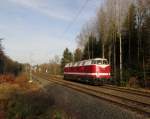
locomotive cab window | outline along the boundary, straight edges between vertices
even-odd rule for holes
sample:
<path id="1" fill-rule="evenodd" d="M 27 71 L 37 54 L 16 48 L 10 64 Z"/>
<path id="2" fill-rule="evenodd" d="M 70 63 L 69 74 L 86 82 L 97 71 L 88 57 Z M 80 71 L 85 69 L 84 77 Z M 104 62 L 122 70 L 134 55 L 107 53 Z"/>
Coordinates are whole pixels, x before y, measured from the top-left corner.
<path id="1" fill-rule="evenodd" d="M 83 61 L 80 61 L 79 67 L 80 66 L 84 65 L 83 64 Z"/>
<path id="2" fill-rule="evenodd" d="M 83 61 L 81 65 L 84 66 L 86 62 L 87 61 Z"/>
<path id="3" fill-rule="evenodd" d="M 86 60 L 84 65 L 91 65 L 92 61 L 91 60 L 87 60 L 87 62 Z"/>
<path id="4" fill-rule="evenodd" d="M 78 62 L 75 62 L 77 63 L 74 63 L 73 67 L 74 65 L 74 67 L 78 66 Z"/>
<path id="5" fill-rule="evenodd" d="M 70 64 L 66 64 L 65 67 L 69 67 Z"/>

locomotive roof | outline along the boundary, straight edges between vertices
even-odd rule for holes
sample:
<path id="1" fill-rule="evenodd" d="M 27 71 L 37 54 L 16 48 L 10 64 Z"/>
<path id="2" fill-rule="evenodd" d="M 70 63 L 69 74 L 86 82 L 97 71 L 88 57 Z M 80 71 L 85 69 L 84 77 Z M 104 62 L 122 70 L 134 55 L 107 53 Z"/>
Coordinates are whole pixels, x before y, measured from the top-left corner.
<path id="1" fill-rule="evenodd" d="M 105 58 L 95 58 L 93 59 L 89 59 L 92 60 L 108 60 Z"/>
<path id="2" fill-rule="evenodd" d="M 105 59 L 107 62 L 107 59 L 103 58 L 94 58 L 92 59 L 84 60 L 73 63 L 69 63 L 64 66 L 66 67 L 79 66 L 87 65 L 91 65 L 92 63 L 92 61 L 96 61 L 100 60 L 104 61 Z"/>

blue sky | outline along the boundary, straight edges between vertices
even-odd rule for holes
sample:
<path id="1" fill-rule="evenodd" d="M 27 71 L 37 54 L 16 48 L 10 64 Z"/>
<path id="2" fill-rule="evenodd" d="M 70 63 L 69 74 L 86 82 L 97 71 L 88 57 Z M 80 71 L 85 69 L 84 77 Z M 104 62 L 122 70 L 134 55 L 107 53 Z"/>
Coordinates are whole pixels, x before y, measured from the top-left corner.
<path id="1" fill-rule="evenodd" d="M 85 23 L 92 19 L 96 14 L 98 7 L 100 6 L 101 0 L 89 0 L 85 7 L 82 11 L 78 18 L 69 29 L 65 32 L 68 26 L 73 20 L 85 2 L 87 0 L 0 0 L 0 38 L 4 39 L 3 43 L 5 50 L 6 54 L 13 59 L 18 61 L 22 63 L 29 62 L 33 64 L 48 62 L 50 58 L 54 57 L 55 55 L 62 56 L 63 51 L 67 46 L 73 52 L 77 46 L 76 37 L 79 33 Z"/>

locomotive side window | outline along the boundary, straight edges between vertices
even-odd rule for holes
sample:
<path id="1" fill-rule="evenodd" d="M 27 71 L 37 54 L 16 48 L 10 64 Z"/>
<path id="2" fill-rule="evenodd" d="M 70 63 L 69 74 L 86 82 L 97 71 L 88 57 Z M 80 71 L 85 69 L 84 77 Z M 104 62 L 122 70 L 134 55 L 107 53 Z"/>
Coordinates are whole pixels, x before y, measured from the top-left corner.
<path id="1" fill-rule="evenodd" d="M 75 62 L 71 63 L 71 67 L 72 67 L 76 64 L 74 63 Z"/>
<path id="2" fill-rule="evenodd" d="M 85 61 L 84 65 L 88 65 L 88 61 Z"/>
<path id="3" fill-rule="evenodd" d="M 69 66 L 72 67 L 72 63 L 70 63 Z"/>
<path id="4" fill-rule="evenodd" d="M 83 65 L 83 61 L 80 61 L 79 66 L 82 66 Z"/>
<path id="5" fill-rule="evenodd" d="M 97 61 L 96 60 L 92 60 L 92 64 L 97 64 Z"/>
<path id="6" fill-rule="evenodd" d="M 103 64 L 108 64 L 108 61 L 107 60 L 103 60 Z"/>
<path id="7" fill-rule="evenodd" d="M 69 67 L 70 64 L 69 63 L 65 65 L 65 67 Z"/>
<path id="8" fill-rule="evenodd" d="M 78 62 L 77 62 L 72 66 L 77 66 L 78 64 Z"/>
<path id="9" fill-rule="evenodd" d="M 85 60 L 85 65 L 91 65 L 92 61 L 93 60 L 87 60 L 86 62 Z"/>
<path id="10" fill-rule="evenodd" d="M 80 66 L 80 62 L 81 61 L 77 62 L 77 66 Z"/>
<path id="11" fill-rule="evenodd" d="M 83 61 L 81 65 L 84 66 L 86 62 L 87 61 Z"/>
<path id="12" fill-rule="evenodd" d="M 100 65 L 102 64 L 102 60 L 97 60 L 97 64 L 101 64 Z"/>

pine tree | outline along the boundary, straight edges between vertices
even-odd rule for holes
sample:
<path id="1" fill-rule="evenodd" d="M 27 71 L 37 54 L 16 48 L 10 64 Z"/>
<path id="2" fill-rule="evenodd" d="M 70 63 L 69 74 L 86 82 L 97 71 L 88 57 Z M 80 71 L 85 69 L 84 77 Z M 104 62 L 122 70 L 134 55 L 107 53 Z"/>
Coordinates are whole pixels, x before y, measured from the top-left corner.
<path id="1" fill-rule="evenodd" d="M 134 4 L 131 4 L 128 11 L 127 15 L 125 19 L 124 26 L 123 24 L 125 31 L 126 32 L 122 34 L 124 34 L 123 37 L 124 41 L 123 39 L 123 63 L 125 64 L 123 64 L 125 68 L 132 68 L 130 67 L 134 68 L 138 66 L 136 66 L 137 64 L 137 37 L 136 22 L 136 13 Z"/>
<path id="2" fill-rule="evenodd" d="M 61 60 L 61 72 L 63 72 L 64 66 L 68 63 L 72 62 L 73 60 L 73 56 L 71 52 L 70 52 L 68 48 L 66 48 L 63 53 L 63 56 Z"/>
<path id="3" fill-rule="evenodd" d="M 101 40 L 97 41 L 95 37 L 92 35 L 90 35 L 88 39 L 88 41 L 85 45 L 84 47 L 82 59 L 89 59 L 93 58 L 102 57 L 101 53 L 102 55 L 102 45 Z"/>
<path id="4" fill-rule="evenodd" d="M 142 51 L 141 49 L 142 53 L 141 51 L 142 59 L 142 67 L 143 71 L 142 71 L 143 73 L 144 83 L 145 81 L 144 85 L 146 86 L 150 86 L 150 82 L 149 85 L 148 83 L 150 80 L 148 81 L 149 78 L 147 77 L 150 77 L 150 72 L 149 74 L 150 70 L 150 14 L 149 11 L 145 17 L 145 20 L 143 24 L 142 33 L 142 37 L 141 35 L 142 39 Z"/>

